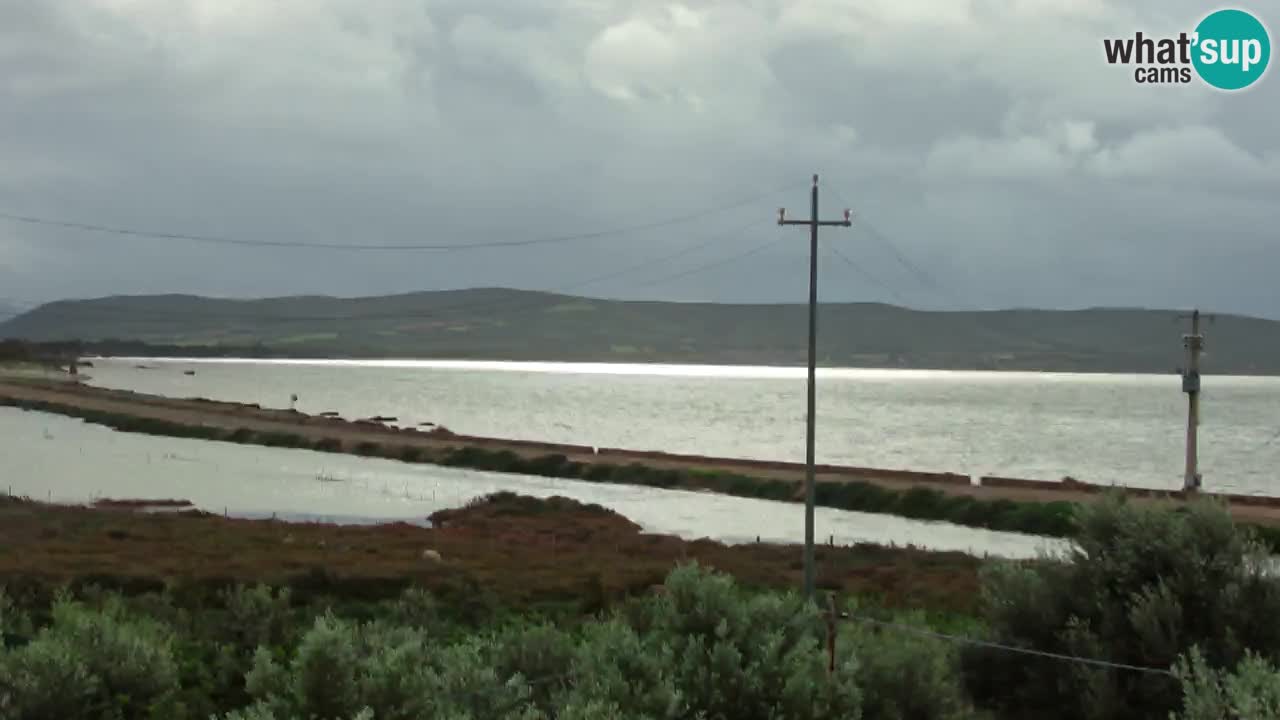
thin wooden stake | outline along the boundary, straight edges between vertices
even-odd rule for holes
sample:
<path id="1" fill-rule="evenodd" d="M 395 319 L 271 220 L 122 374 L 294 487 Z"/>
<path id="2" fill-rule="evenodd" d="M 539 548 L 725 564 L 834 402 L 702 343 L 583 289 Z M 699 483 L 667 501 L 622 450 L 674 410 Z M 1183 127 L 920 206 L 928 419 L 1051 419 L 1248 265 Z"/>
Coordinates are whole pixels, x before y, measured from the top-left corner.
<path id="1" fill-rule="evenodd" d="M 828 666 L 828 680 L 833 676 L 835 667 L 835 647 L 836 629 L 837 625 L 836 620 L 836 611 L 834 598 L 834 594 L 828 593 L 827 624 Z"/>

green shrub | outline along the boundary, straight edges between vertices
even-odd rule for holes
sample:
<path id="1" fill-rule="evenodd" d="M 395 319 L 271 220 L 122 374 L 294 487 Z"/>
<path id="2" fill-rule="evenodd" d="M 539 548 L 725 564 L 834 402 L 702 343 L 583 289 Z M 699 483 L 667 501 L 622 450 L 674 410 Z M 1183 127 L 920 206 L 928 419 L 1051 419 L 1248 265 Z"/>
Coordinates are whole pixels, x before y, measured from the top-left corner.
<path id="1" fill-rule="evenodd" d="M 423 451 L 419 448 L 411 446 L 405 446 L 401 448 L 399 456 L 402 461 L 407 462 L 414 463 L 418 462 L 422 459 Z"/>
<path id="2" fill-rule="evenodd" d="M 530 681 L 530 698 L 533 706 L 549 717 L 555 717 L 555 701 L 559 693 L 563 691 L 567 684 L 563 678 L 566 669 L 570 667 L 576 656 L 576 644 L 569 634 L 549 624 L 538 624 L 515 628 L 495 637 L 495 650 L 492 662 L 499 677 L 507 678 L 519 676 Z"/>
<path id="3" fill-rule="evenodd" d="M 983 572 L 985 616 L 994 640 L 1004 644 L 1159 669 L 1171 667 L 1196 645 L 1210 668 L 1230 668 L 1244 659 L 1249 648 L 1274 658 L 1280 650 L 1280 584 L 1264 575 L 1265 551 L 1235 526 L 1225 508 L 1211 500 L 1196 501 L 1182 513 L 1131 504 L 1114 495 L 1079 510 L 1075 549 L 1061 562 L 995 563 Z M 1179 688 L 1172 678 L 1158 674 L 1083 666 L 1062 667 L 1057 661 L 975 648 L 966 652 L 965 664 L 971 692 L 986 705 L 1005 708 L 1008 717 L 1075 718 L 1166 718 L 1175 708 Z"/>
<path id="4" fill-rule="evenodd" d="M 632 463 L 617 469 L 610 477 L 610 482 L 622 484 L 632 484 L 666 489 L 676 487 L 682 484 L 683 477 L 677 470 L 652 468 L 639 463 Z"/>
<path id="5" fill-rule="evenodd" d="M 255 436 L 255 432 L 247 428 L 242 427 L 233 431 L 227 438 L 228 441 L 238 443 L 248 443 L 252 442 Z"/>
<path id="6" fill-rule="evenodd" d="M 437 648 L 421 630 L 374 623 L 358 624 L 328 615 L 319 617 L 286 664 L 260 649 L 246 683 L 257 702 L 255 712 L 271 717 L 351 717 L 370 710 L 376 719 L 405 720 L 430 717 L 517 718 L 528 705 L 528 687 L 520 678 L 501 679 L 488 659 L 493 652 L 488 640 L 476 639 Z"/>
<path id="7" fill-rule="evenodd" d="M 618 617 L 627 624 L 607 623 L 595 629 L 600 634 L 585 641 L 575 671 L 572 699 L 578 708 L 590 704 L 623 708 L 637 716 L 660 717 L 806 718 L 857 717 L 860 695 L 855 680 L 857 664 L 851 655 L 842 656 L 833 677 L 827 678 L 824 654 L 818 650 L 826 632 L 815 608 L 793 595 L 744 593 L 728 576 L 705 572 L 693 564 L 674 569 L 664 583 L 666 593 L 631 607 Z"/>
<path id="8" fill-rule="evenodd" d="M 434 631 L 441 621 L 441 612 L 439 603 L 431 593 L 421 588 L 411 587 L 403 591 L 400 596 L 387 605 L 386 620 L 393 624 L 421 630 Z"/>
<path id="9" fill-rule="evenodd" d="M 606 483 L 610 483 L 615 475 L 617 467 L 611 464 L 605 463 L 593 463 L 586 468 L 582 475 L 583 479 L 591 482 Z"/>
<path id="10" fill-rule="evenodd" d="M 313 450 L 324 452 L 341 452 L 343 448 L 342 441 L 336 438 L 326 437 L 316 441 L 313 446 Z"/>
<path id="11" fill-rule="evenodd" d="M 358 455 L 365 456 L 373 456 L 381 454 L 382 448 L 380 443 L 369 441 L 363 441 L 356 444 L 353 451 Z"/>
<path id="12" fill-rule="evenodd" d="M 1182 685 L 1182 711 L 1171 716 L 1171 720 L 1222 720 L 1226 719 L 1259 720 L 1280 717 L 1280 673 L 1274 665 L 1252 653 L 1248 653 L 1232 673 L 1210 667 L 1198 650 L 1194 650 L 1179 662 L 1175 672 Z"/>
<path id="13" fill-rule="evenodd" d="M 271 447 L 289 447 L 293 445 L 295 436 L 291 433 L 277 432 L 255 432 L 251 438 L 250 442 Z"/>
<path id="14" fill-rule="evenodd" d="M 274 589 L 266 585 L 260 584 L 252 587 L 240 585 L 221 591 L 220 596 L 226 608 L 227 618 L 221 639 L 239 648 L 251 651 L 260 646 L 274 648 L 284 646 L 291 638 L 291 629 L 293 620 L 291 594 L 289 588 Z"/>
<path id="15" fill-rule="evenodd" d="M 452 448 L 447 452 L 441 462 L 445 465 L 478 469 L 492 469 L 486 461 L 490 460 L 490 455 L 480 448 L 465 446 L 458 448 Z"/>
<path id="16" fill-rule="evenodd" d="M 896 504 L 897 513 L 909 518 L 929 520 L 938 520 L 945 518 L 945 497 L 942 492 L 934 488 L 923 486 L 915 486 L 900 495 Z"/>
<path id="17" fill-rule="evenodd" d="M 488 469 L 497 472 L 523 472 L 523 460 L 516 452 L 509 450 L 500 450 L 491 454 L 487 460 Z"/>
<path id="18" fill-rule="evenodd" d="M 566 477 L 568 461 L 566 456 L 562 454 L 548 454 L 525 461 L 522 465 L 520 472 L 526 474 L 551 477 Z"/>
<path id="19" fill-rule="evenodd" d="M 897 630 L 885 630 L 858 623 L 845 623 L 837 637 L 841 649 L 857 658 L 855 679 L 862 696 L 862 717 L 880 720 L 911 720 L 915 718 L 927 718 L 931 720 L 967 720 L 974 717 L 961 680 L 956 646 L 943 640 Z M 893 622 L 926 631 L 930 628 L 921 615 L 905 615 L 893 618 Z"/>
<path id="20" fill-rule="evenodd" d="M 635 630 L 619 619 L 590 624 L 575 651 L 569 674 L 572 683 L 560 701 L 569 716 L 595 717 L 595 713 L 609 711 L 615 713 L 609 716 L 623 719 L 693 717 L 677 690 L 674 675 L 674 658 L 671 649 L 656 642 L 648 642 Z"/>
<path id="21" fill-rule="evenodd" d="M 19 607 L 7 594 L 4 587 L 0 585 L 0 653 L 7 646 L 16 644 L 29 638 L 34 632 L 29 614 Z"/>
<path id="22" fill-rule="evenodd" d="M 179 690 L 178 667 L 173 655 L 173 639 L 168 629 L 151 621 L 127 617 L 120 603 L 113 601 L 100 610 L 92 610 L 64 598 L 54 605 L 51 625 L 41 630 L 28 644 L 0 652 L 0 701 L 8 694 L 8 700 L 0 703 L 0 717 L 17 719 L 103 717 L 127 719 L 154 717 Z"/>

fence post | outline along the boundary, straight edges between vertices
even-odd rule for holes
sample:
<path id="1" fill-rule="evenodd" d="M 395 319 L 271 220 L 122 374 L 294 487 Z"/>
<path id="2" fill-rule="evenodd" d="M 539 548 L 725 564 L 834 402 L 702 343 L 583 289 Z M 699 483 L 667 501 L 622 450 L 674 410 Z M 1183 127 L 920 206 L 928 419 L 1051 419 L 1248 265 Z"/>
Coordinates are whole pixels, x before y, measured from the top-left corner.
<path id="1" fill-rule="evenodd" d="M 827 675 L 829 680 L 833 676 L 835 667 L 835 643 L 837 623 L 836 622 L 837 617 L 836 613 L 835 602 L 833 593 L 828 593 L 827 599 L 828 601 L 827 614 L 827 639 L 828 661 Z"/>

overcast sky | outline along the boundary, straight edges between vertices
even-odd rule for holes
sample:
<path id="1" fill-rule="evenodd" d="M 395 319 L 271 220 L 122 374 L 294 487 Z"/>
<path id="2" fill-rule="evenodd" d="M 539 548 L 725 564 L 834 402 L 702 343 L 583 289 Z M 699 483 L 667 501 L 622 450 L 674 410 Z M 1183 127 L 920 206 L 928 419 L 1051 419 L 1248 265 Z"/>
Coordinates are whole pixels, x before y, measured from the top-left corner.
<path id="1" fill-rule="evenodd" d="M 1275 269 L 1280 268 L 1280 79 L 1273 70 L 1249 91 L 1222 94 L 1203 85 L 1145 86 L 1103 60 L 1102 38 L 1187 31 L 1214 5 L 1184 0 L 754 0 L 674 3 L 596 0 L 0 0 L 0 212 L 152 230 L 267 240 L 382 244 L 487 242 L 613 229 L 695 213 L 762 195 L 751 203 L 667 227 L 544 246 L 435 253 L 263 249 L 132 238 L 0 221 L 0 299 L 29 300 L 177 291 L 238 297 L 312 293 L 352 295 L 480 286 L 507 286 L 631 298 L 730 301 L 805 301 L 807 274 L 805 230 L 775 226 L 776 207 L 807 217 L 809 175 L 824 177 L 823 215 L 836 217 L 847 201 L 870 227 L 823 231 L 867 276 L 824 254 L 821 293 L 826 300 L 884 300 L 924 307 L 1188 307 L 1280 317 Z M 698 244 L 706 246 L 597 284 L 583 283 Z M 1280 20 L 1275 3 L 1237 3 L 1271 24 L 1273 39 Z M 774 239 L 777 244 L 728 264 L 715 264 Z M 896 250 L 922 271 L 903 268 Z"/>

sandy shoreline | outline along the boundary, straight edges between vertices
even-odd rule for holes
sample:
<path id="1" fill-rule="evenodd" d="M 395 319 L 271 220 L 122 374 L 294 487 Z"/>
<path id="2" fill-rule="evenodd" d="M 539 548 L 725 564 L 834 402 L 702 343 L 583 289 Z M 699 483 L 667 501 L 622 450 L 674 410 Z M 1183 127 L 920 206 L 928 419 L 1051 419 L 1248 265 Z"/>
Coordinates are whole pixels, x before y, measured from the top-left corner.
<path id="1" fill-rule="evenodd" d="M 243 428 L 256 432 L 285 432 L 298 435 L 312 442 L 334 438 L 349 448 L 364 443 L 378 443 L 438 452 L 454 448 L 475 447 L 493 450 L 507 450 L 527 459 L 556 452 L 586 466 L 599 463 L 621 465 L 638 462 L 653 468 L 687 470 L 720 470 L 794 482 L 799 492 L 805 473 L 801 463 L 710 457 L 457 435 L 442 429 L 426 431 L 396 428 L 376 423 L 308 415 L 290 410 L 266 409 L 253 405 L 197 399 L 180 399 L 50 380 L 0 378 L 0 398 L 16 402 L 38 402 L 91 411 L 119 414 L 177 424 L 234 431 Z M 1008 500 L 1024 502 L 1091 502 L 1099 496 L 1097 486 L 984 477 L 978 486 L 967 475 L 819 465 L 817 481 L 828 483 L 860 481 L 900 492 L 925 485 L 948 495 L 964 495 L 985 500 Z M 1280 499 L 1225 496 L 1230 501 L 1233 515 L 1242 520 L 1280 525 Z M 1162 491 L 1135 490 L 1138 501 L 1175 503 L 1179 500 Z"/>

